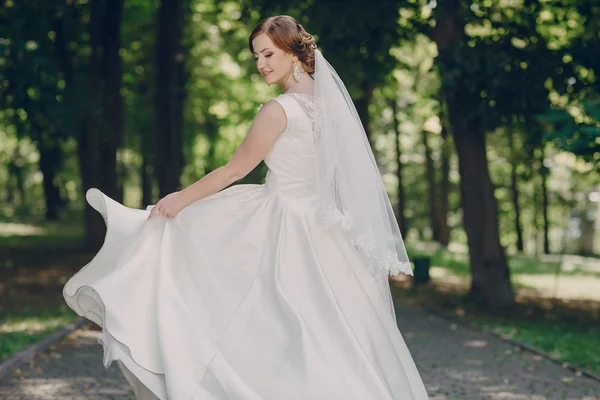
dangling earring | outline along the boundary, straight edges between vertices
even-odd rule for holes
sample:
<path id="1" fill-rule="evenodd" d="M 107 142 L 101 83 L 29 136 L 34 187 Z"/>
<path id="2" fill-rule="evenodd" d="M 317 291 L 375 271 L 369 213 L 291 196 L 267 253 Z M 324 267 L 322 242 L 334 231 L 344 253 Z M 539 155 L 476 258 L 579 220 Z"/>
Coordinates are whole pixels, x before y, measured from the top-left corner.
<path id="1" fill-rule="evenodd" d="M 293 63 L 294 68 L 293 71 L 293 77 L 296 82 L 299 82 L 300 76 L 300 71 L 296 63 L 294 61 Z"/>

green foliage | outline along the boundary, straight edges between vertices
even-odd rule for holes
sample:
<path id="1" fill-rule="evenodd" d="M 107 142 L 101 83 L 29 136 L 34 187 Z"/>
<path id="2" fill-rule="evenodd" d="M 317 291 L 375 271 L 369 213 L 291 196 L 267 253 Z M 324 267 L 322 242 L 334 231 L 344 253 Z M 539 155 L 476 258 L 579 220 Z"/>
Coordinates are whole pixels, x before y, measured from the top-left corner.
<path id="1" fill-rule="evenodd" d="M 545 113 L 538 116 L 539 121 L 546 123 L 549 128 L 545 136 L 546 140 L 553 142 L 559 149 L 573 153 L 588 161 L 595 163 L 598 169 L 600 165 L 600 117 L 600 100 L 584 100 L 579 108 L 574 106 L 567 109 L 550 109 Z"/>

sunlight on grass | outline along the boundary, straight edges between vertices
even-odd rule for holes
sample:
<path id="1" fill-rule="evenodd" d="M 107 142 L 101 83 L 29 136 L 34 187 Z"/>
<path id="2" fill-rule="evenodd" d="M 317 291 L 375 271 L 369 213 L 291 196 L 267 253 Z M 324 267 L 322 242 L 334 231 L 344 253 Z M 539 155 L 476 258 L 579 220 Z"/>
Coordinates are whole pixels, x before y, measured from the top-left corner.
<path id="1" fill-rule="evenodd" d="M 12 223 L 0 222 L 0 236 L 18 236 L 39 235 L 43 235 L 47 231 L 39 226 L 29 224 L 17 223 Z"/>
<path id="2" fill-rule="evenodd" d="M 513 282 L 517 283 L 522 286 L 535 289 L 539 297 L 558 298 L 567 300 L 574 299 L 600 300 L 600 278 L 591 276 L 559 276 L 558 278 L 554 275 L 531 275 L 521 274 L 513 277 Z"/>
<path id="3" fill-rule="evenodd" d="M 79 250 L 82 246 L 84 235 L 83 225 L 78 222 L 45 222 L 33 223 L 0 221 L 0 268 L 19 268 L 25 266 L 32 266 L 48 264 L 54 260 L 59 260 L 67 253 Z"/>
<path id="4" fill-rule="evenodd" d="M 16 311 L 9 314 L 0 313 L 0 360 L 6 360 L 15 353 L 40 340 L 50 334 L 61 329 L 66 325 L 72 323 L 76 317 L 72 311 L 63 307 L 52 310 L 45 310 L 37 311 L 33 309 L 25 311 Z"/>
<path id="5" fill-rule="evenodd" d="M 44 318 L 43 320 L 37 317 L 31 317 L 23 319 L 17 319 L 13 321 L 6 321 L 0 325 L 0 338 L 3 333 L 10 333 L 21 332 L 29 334 L 34 334 L 48 330 L 57 327 L 62 326 L 73 318 L 65 315 L 52 318 Z"/>
<path id="6" fill-rule="evenodd" d="M 522 255 L 513 255 L 507 257 L 510 269 L 511 277 L 516 289 L 532 289 L 539 297 L 554 297 L 568 299 L 577 299 L 600 300 L 600 260 L 596 258 L 570 255 L 542 255 L 538 257 Z M 419 243 L 412 247 L 409 252 L 411 259 L 418 257 L 429 257 L 431 261 L 430 275 L 434 278 L 449 283 L 462 285 L 469 284 L 471 274 L 469 264 L 469 255 L 459 246 L 448 246 L 458 251 L 451 251 L 426 243 Z"/>

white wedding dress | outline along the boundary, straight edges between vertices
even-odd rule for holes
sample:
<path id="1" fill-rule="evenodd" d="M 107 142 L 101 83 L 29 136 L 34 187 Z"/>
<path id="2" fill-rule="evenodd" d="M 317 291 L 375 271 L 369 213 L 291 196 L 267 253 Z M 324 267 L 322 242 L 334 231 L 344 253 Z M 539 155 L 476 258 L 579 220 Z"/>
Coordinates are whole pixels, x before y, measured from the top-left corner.
<path id="1" fill-rule="evenodd" d="M 313 205 L 316 155 L 305 106 L 311 99 L 308 95 L 284 94 L 275 98 L 287 115 L 287 126 L 264 161 L 269 168 L 265 184 L 233 186 L 185 207 L 175 218 L 157 217 L 147 219 L 149 211 L 125 207 L 96 189 L 88 190 L 87 200 L 105 219 L 107 226 L 105 242 L 97 255 L 65 284 L 63 294 L 68 305 L 79 314 L 100 325 L 105 367 L 116 361 L 139 399 L 214 400 L 394 400 L 428 399 L 427 394 L 417 369 L 376 282 L 339 231 L 325 231 L 316 225 Z"/>

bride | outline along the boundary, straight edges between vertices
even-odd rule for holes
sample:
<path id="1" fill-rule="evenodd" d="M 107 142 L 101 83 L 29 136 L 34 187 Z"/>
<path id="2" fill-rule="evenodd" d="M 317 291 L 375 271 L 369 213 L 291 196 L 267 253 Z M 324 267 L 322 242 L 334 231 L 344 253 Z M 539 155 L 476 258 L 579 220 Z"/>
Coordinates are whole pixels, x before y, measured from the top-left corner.
<path id="1" fill-rule="evenodd" d="M 313 37 L 291 16 L 274 16 L 259 22 L 248 40 L 259 70 L 268 84 L 279 84 L 284 92 L 261 107 L 244 139 L 229 162 L 181 191 L 167 195 L 149 210 L 130 209 L 92 188 L 86 193 L 87 202 L 105 218 L 107 229 L 105 240 L 97 255 L 65 284 L 62 295 L 73 310 L 102 327 L 103 364 L 107 368 L 115 360 L 139 399 L 212 400 L 404 400 L 429 398 L 397 325 L 388 280 L 389 274 L 412 273 L 402 238 L 359 117 L 342 81 L 315 45 Z M 249 173 L 263 158 L 269 169 L 265 184 L 229 186 Z"/>

